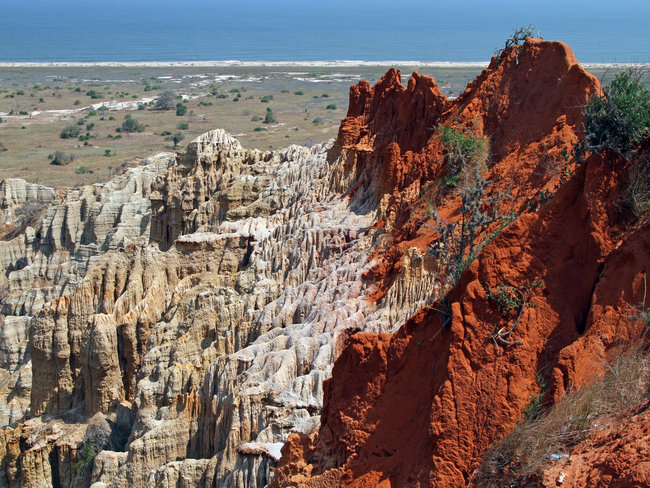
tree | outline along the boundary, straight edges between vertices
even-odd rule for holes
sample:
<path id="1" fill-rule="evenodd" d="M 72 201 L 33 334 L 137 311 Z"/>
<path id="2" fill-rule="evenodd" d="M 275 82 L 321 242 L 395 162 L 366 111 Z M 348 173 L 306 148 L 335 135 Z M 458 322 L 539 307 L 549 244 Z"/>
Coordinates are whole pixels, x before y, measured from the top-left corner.
<path id="1" fill-rule="evenodd" d="M 182 116 L 186 115 L 187 111 L 187 107 L 181 103 L 177 103 L 176 106 L 176 116 Z"/>
<path id="2" fill-rule="evenodd" d="M 60 138 L 65 139 L 78 137 L 80 133 L 80 129 L 78 127 L 74 126 L 67 126 L 62 130 L 60 134 Z"/>
<path id="3" fill-rule="evenodd" d="M 171 91 L 168 90 L 161 93 L 156 100 L 155 105 L 155 109 L 160 110 L 169 110 L 173 108 L 175 104 L 176 99 L 176 95 Z"/>
<path id="4" fill-rule="evenodd" d="M 144 132 L 144 124 L 140 123 L 130 115 L 126 115 L 121 127 L 121 131 L 129 133 L 136 132 Z"/>
<path id="5" fill-rule="evenodd" d="M 70 164 L 73 160 L 74 158 L 72 154 L 68 154 L 63 152 L 64 151 L 56 151 L 50 164 L 57 165 L 66 165 Z"/>
<path id="6" fill-rule="evenodd" d="M 268 108 L 267 106 L 266 113 L 263 123 L 266 124 L 275 123 L 276 121 L 273 114 L 272 110 L 269 106 Z"/>
<path id="7" fill-rule="evenodd" d="M 176 148 L 180 142 L 184 139 L 184 135 L 182 133 L 178 132 L 172 136 L 172 140 L 174 144 L 174 146 L 172 147 Z"/>

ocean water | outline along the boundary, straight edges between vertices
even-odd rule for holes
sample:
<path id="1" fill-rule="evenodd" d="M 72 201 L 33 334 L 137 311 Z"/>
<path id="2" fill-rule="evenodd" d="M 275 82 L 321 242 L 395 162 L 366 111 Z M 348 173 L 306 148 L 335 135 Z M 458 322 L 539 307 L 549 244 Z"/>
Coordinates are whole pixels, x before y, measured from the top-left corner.
<path id="1" fill-rule="evenodd" d="M 500 47 L 517 26 L 535 25 L 544 39 L 567 41 L 581 62 L 650 62 L 650 0 L 619 0 L 615 2 L 600 0 L 467 0 L 463 1 L 413 0 L 362 0 L 264 0 L 0 0 L 0 62 L 193 61 L 324 61 L 349 60 L 372 61 L 436 61 L 479 62 L 488 61 L 496 48 Z"/>

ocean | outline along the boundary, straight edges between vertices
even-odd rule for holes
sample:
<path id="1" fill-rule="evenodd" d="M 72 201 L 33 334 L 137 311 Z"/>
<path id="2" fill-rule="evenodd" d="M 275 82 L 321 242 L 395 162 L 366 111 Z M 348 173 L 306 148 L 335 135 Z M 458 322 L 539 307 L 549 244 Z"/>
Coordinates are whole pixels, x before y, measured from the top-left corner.
<path id="1" fill-rule="evenodd" d="M 175 0 L 0 0 L 0 62 L 70 62 L 219 61 L 230 60 L 253 61 L 372 61 L 487 62 L 516 27 L 534 25 L 544 39 L 564 41 L 572 47 L 579 61 L 585 63 L 650 62 L 650 0 L 620 0 L 616 2 L 574 0 L 502 0 L 428 1 L 402 0 L 348 1 L 246 0 L 239 1 Z"/>

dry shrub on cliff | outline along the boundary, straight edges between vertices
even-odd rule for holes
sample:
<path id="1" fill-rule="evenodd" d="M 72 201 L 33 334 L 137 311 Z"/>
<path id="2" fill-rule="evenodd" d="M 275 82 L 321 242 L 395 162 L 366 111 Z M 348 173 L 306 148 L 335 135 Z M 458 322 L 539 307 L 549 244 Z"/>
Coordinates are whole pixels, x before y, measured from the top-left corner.
<path id="1" fill-rule="evenodd" d="M 636 217 L 640 218 L 647 214 L 650 209 L 650 154 L 632 164 L 629 171 L 629 182 L 623 196 L 622 205 L 631 209 Z"/>
<path id="2" fill-rule="evenodd" d="M 605 428 L 617 419 L 622 418 L 650 398 L 650 354 L 642 345 L 638 345 L 617 357 L 593 383 L 569 394 L 539 417 L 521 422 L 510 434 L 498 441 L 486 452 L 477 474 L 477 487 L 511 486 L 511 482 L 522 481 L 539 473 L 551 455 L 566 453 L 570 448 L 583 440 L 593 431 Z"/>

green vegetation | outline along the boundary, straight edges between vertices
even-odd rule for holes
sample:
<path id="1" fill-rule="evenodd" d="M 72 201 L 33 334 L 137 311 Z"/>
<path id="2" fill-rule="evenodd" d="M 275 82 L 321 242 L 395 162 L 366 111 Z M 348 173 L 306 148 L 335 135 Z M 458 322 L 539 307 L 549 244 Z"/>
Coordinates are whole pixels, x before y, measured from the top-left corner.
<path id="1" fill-rule="evenodd" d="M 90 97 L 92 99 L 102 99 L 103 97 L 103 95 L 95 90 L 93 89 L 86 91 L 86 95 Z"/>
<path id="2" fill-rule="evenodd" d="M 75 169 L 75 171 L 76 174 L 92 174 L 93 172 L 94 171 L 87 166 L 81 166 Z"/>
<path id="3" fill-rule="evenodd" d="M 111 152 L 111 149 L 105 149 L 104 154 L 104 156 L 109 157 L 113 155 Z"/>
<path id="4" fill-rule="evenodd" d="M 127 114 L 121 126 L 121 132 L 133 133 L 134 132 L 144 132 L 144 124 L 140 123 L 129 114 Z"/>
<path id="5" fill-rule="evenodd" d="M 263 96 L 260 101 L 262 102 L 260 103 L 269 103 L 274 98 L 273 95 L 265 95 L 267 96 Z"/>
<path id="6" fill-rule="evenodd" d="M 294 91 L 294 95 L 296 95 L 300 96 L 305 94 L 305 92 L 300 90 L 296 91 Z"/>
<path id="7" fill-rule="evenodd" d="M 266 124 L 275 123 L 276 121 L 273 114 L 271 107 L 268 107 L 266 110 L 266 114 L 263 123 Z"/>
<path id="8" fill-rule="evenodd" d="M 183 116 L 187 114 L 187 107 L 181 103 L 177 103 L 176 106 L 176 116 Z"/>
<path id="9" fill-rule="evenodd" d="M 326 108 L 328 110 L 336 110 L 337 106 L 334 104 L 328 104 Z"/>
<path id="10" fill-rule="evenodd" d="M 185 122 L 182 122 L 177 124 L 177 129 L 182 130 L 188 130 L 189 128 L 189 124 Z"/>
<path id="11" fill-rule="evenodd" d="M 180 142 L 184 139 L 184 135 L 182 133 L 178 132 L 171 136 L 170 137 L 173 142 L 173 148 L 176 148 Z"/>
<path id="12" fill-rule="evenodd" d="M 79 136 L 80 132 L 79 128 L 75 126 L 66 126 L 60 133 L 60 138 L 63 139 L 75 138 Z"/>
<path id="13" fill-rule="evenodd" d="M 576 154 L 581 156 L 588 152 L 600 152 L 607 149 L 626 157 L 633 151 L 634 146 L 650 135 L 650 92 L 642 83 L 640 74 L 627 70 L 616 75 L 609 85 L 604 88 L 604 95 L 591 98 L 584 111 L 585 120 L 584 125 L 584 138 L 576 145 Z"/>
<path id="14" fill-rule="evenodd" d="M 266 131 L 268 129 L 265 127 L 255 127 L 253 130 L 256 132 Z"/>
<path id="15" fill-rule="evenodd" d="M 263 120 L 263 117 L 256 115 L 252 117 L 251 120 L 252 121 L 256 122 L 257 121 Z"/>
<path id="16" fill-rule="evenodd" d="M 84 470 L 89 467 L 93 464 L 95 458 L 99 451 L 93 442 L 87 442 L 84 447 L 82 457 L 74 466 L 75 472 L 80 470 Z"/>
<path id="17" fill-rule="evenodd" d="M 66 153 L 62 151 L 56 151 L 53 155 L 49 155 L 48 158 L 52 160 L 50 164 L 61 166 L 70 164 L 74 159 L 73 155 Z"/>

